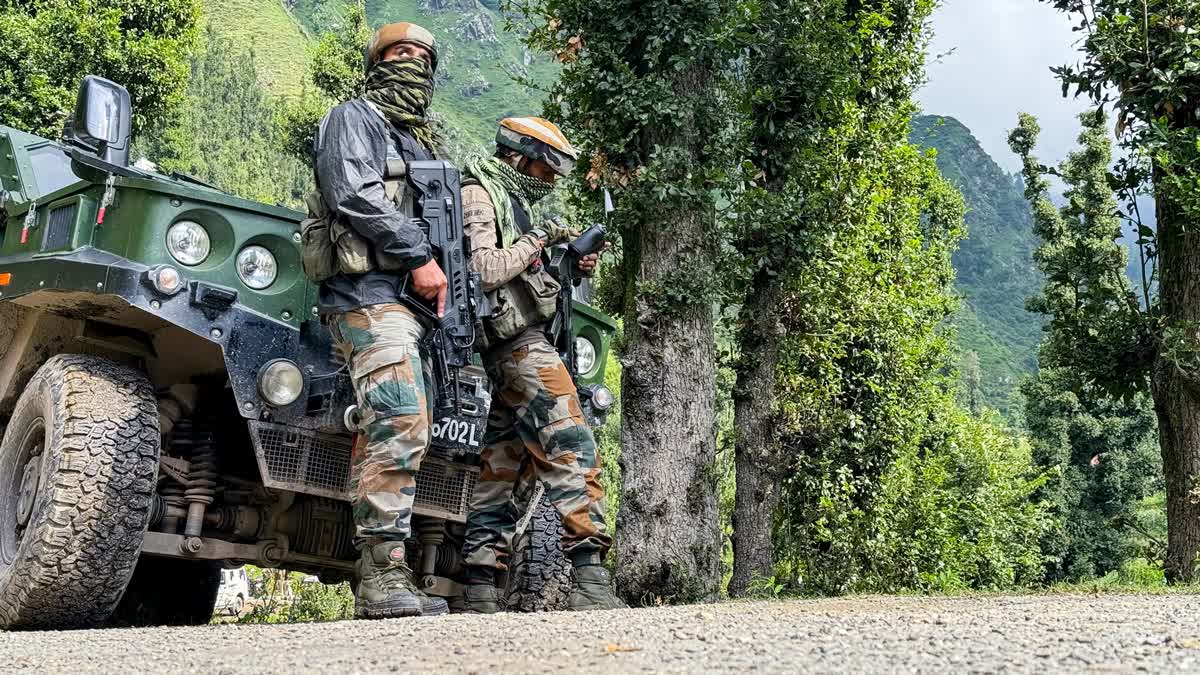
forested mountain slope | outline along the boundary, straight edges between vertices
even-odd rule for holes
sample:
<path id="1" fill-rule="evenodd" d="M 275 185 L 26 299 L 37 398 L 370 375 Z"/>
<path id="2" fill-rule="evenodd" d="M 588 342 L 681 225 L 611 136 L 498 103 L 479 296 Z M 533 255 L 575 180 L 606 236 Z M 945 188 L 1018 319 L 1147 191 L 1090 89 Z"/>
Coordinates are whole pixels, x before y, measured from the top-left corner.
<path id="1" fill-rule="evenodd" d="M 1036 369 L 1036 351 L 1044 319 L 1025 310 L 1025 301 L 1040 289 L 1041 278 L 1031 259 L 1038 242 L 1032 231 L 1032 215 L 1018 177 L 1006 173 L 982 148 L 967 127 L 952 117 L 922 116 L 913 121 L 912 141 L 937 150 L 937 163 L 942 173 L 962 191 L 967 205 L 967 236 L 953 258 L 959 290 L 965 298 L 958 320 L 960 348 L 978 353 L 986 401 L 990 406 L 1005 410 L 1010 394 L 1021 378 Z"/>
<path id="2" fill-rule="evenodd" d="M 366 0 L 367 17 L 372 26 L 397 21 L 416 22 L 430 29 L 439 43 L 440 61 L 434 109 L 460 137 L 460 141 L 476 147 L 490 142 L 494 135 L 496 122 L 504 117 L 537 114 L 541 108 L 541 93 L 519 83 L 514 78 L 546 82 L 554 76 L 557 66 L 546 57 L 526 50 L 514 33 L 505 30 L 507 18 L 499 11 L 499 0 Z M 320 33 L 338 21 L 343 0 L 295 0 L 291 11 L 298 21 L 313 33 Z"/>

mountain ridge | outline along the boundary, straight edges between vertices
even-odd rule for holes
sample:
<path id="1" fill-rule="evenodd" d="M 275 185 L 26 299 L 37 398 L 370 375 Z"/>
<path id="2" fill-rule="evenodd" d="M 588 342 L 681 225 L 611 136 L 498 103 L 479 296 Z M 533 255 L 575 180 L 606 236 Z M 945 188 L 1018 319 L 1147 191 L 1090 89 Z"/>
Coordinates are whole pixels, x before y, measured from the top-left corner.
<path id="1" fill-rule="evenodd" d="M 965 125 L 951 116 L 927 115 L 914 118 L 910 138 L 914 143 L 935 150 L 939 171 L 962 192 L 968 208 L 966 216 L 967 235 L 953 257 L 957 287 L 963 297 L 963 305 L 956 320 L 959 330 L 959 347 L 965 352 L 975 351 L 979 356 L 985 399 L 989 406 L 1007 412 L 1012 394 L 1020 379 L 1036 371 L 1038 348 L 1045 319 L 1024 309 L 1026 301 L 1040 290 L 1043 278 L 1033 262 L 1033 253 L 1039 243 L 1033 232 L 1032 212 L 1024 196 L 1020 176 L 1007 173 L 995 162 Z"/>

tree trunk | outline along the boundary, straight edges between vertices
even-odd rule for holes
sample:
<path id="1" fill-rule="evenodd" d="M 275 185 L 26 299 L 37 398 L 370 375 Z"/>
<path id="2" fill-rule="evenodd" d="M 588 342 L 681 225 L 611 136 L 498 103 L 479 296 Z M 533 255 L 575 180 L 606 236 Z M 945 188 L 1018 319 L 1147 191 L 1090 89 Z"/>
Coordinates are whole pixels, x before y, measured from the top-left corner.
<path id="1" fill-rule="evenodd" d="M 1168 552 L 1164 563 L 1167 580 L 1172 583 L 1189 583 L 1195 578 L 1197 552 L 1200 548 L 1200 460 L 1200 374 L 1185 372 L 1161 350 L 1154 363 L 1151 386 L 1159 428 L 1159 438 L 1167 493 Z M 1200 232 L 1186 222 L 1182 211 L 1163 195 L 1167 191 L 1159 187 L 1157 200 L 1160 284 L 1160 303 L 1164 325 L 1168 332 L 1185 335 L 1190 349 L 1197 349 L 1200 344 Z"/>
<path id="2" fill-rule="evenodd" d="M 733 571 L 728 591 L 732 597 L 745 596 L 755 577 L 770 578 L 774 573 L 773 519 L 780 499 L 781 462 L 777 420 L 774 413 L 779 340 L 783 331 L 778 319 L 781 290 L 778 279 L 761 270 L 756 276 L 742 309 L 743 322 L 740 334 L 742 360 L 738 368 L 734 396 L 736 439 L 735 449 L 736 491 L 733 519 Z"/>
<path id="3" fill-rule="evenodd" d="M 713 208 L 684 203 L 665 209 L 647 203 L 647 218 L 626 232 L 623 262 L 627 295 L 622 362 L 622 495 L 617 537 L 619 552 L 616 579 L 618 593 L 632 605 L 717 600 L 721 573 L 721 547 L 716 490 L 715 356 L 713 307 L 707 297 L 677 303 L 652 290 L 686 278 L 705 279 L 716 257 Z M 693 120 L 685 120 L 676 132 L 648 131 L 643 143 L 648 153 L 656 146 L 675 146 L 698 158 L 706 138 Z M 679 74 L 675 88 L 680 97 L 693 99 L 680 105 L 683 112 L 696 111 L 711 91 L 712 77 L 705 69 L 694 66 Z M 662 178 L 669 182 L 683 176 Z"/>

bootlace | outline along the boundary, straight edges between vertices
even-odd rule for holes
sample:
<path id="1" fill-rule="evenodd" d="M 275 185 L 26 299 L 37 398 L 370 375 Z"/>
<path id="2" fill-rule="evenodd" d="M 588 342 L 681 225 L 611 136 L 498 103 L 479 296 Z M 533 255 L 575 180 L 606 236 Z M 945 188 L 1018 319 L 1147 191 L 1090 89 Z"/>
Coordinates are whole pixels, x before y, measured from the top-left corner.
<path id="1" fill-rule="evenodd" d="M 417 590 L 415 583 L 412 578 L 412 572 L 405 562 L 394 562 L 378 576 L 378 583 L 381 589 L 388 591 L 402 589 L 416 592 Z"/>

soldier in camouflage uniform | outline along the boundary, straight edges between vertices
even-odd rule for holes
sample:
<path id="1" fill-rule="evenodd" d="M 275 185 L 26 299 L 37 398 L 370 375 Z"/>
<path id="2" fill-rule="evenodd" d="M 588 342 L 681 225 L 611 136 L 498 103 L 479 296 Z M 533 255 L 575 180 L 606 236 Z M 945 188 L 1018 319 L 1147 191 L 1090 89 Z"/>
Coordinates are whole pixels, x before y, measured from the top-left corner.
<path id="1" fill-rule="evenodd" d="M 553 222 L 541 229 L 530 226 L 530 206 L 550 193 L 558 177 L 568 175 L 578 155 L 554 124 L 538 118 L 503 119 L 497 137 L 497 155 L 468 164 L 462 193 L 465 229 L 471 248 L 471 268 L 478 273 L 495 312 L 485 323 L 486 343 L 481 352 L 494 391 L 482 458 L 483 466 L 470 505 L 464 548 L 469 580 L 464 593 L 467 611 L 489 614 L 500 610 L 494 573 L 505 568 L 516 517 L 511 504 L 512 491 L 524 466 L 543 482 L 564 523 L 563 549 L 574 565 L 573 586 L 568 603 L 572 610 L 605 609 L 624 606 L 613 594 L 602 560 L 612 542 L 606 531 L 604 491 L 599 482 L 600 469 L 594 437 L 583 416 L 573 378 L 547 337 L 548 323 L 554 316 L 559 285 L 544 269 L 543 250 L 546 245 L 569 241 L 574 233 Z M 580 262 L 580 271 L 590 274 L 596 266 L 595 254 Z"/>
<path id="2" fill-rule="evenodd" d="M 411 310 L 399 303 L 405 283 L 421 297 L 443 304 L 448 282 L 432 256 L 430 244 L 419 226 L 390 196 L 389 160 L 434 160 L 440 141 L 424 113 L 431 100 L 437 53 L 432 34 L 418 26 L 401 22 L 380 27 L 365 51 L 366 83 L 364 96 L 335 107 L 321 122 L 314 145 L 315 176 L 323 205 L 333 224 L 348 233 L 338 238 L 339 256 L 344 242 L 354 239 L 362 252 L 355 267 L 339 257 L 337 273 L 320 284 L 319 309 L 337 347 L 350 368 L 362 417 L 361 428 L 352 451 L 352 507 L 361 557 L 357 565 L 356 618 L 380 618 L 447 613 L 446 602 L 418 591 L 405 560 L 405 540 L 409 535 L 416 474 L 430 442 L 430 412 L 419 346 L 425 331 Z"/>

